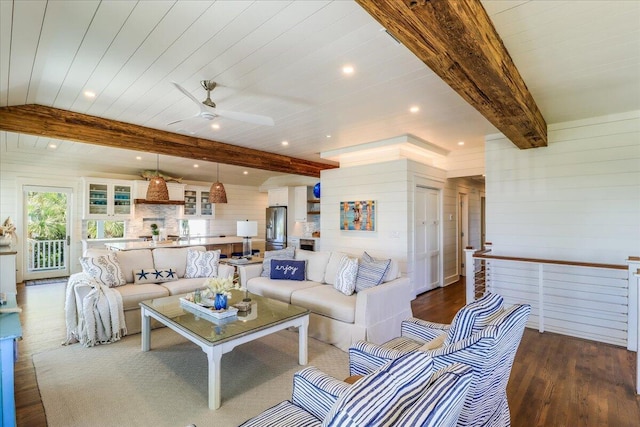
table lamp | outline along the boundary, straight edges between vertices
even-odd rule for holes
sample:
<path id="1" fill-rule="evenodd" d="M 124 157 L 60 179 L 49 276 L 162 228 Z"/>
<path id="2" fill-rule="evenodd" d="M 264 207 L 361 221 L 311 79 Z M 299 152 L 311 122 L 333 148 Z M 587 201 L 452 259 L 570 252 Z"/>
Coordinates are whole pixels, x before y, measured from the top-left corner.
<path id="1" fill-rule="evenodd" d="M 243 257 L 249 259 L 251 258 L 252 251 L 251 248 L 251 237 L 257 236 L 258 226 L 257 221 L 251 221 L 248 220 L 244 221 L 237 221 L 237 236 L 243 237 Z"/>

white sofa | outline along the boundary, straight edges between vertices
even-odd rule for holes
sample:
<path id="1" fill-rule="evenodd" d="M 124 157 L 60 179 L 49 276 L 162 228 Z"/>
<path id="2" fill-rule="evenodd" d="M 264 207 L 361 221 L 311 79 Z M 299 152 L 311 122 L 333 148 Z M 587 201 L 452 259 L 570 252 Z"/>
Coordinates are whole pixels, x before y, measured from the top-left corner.
<path id="1" fill-rule="evenodd" d="M 310 310 L 309 336 L 334 345 L 345 351 L 359 339 L 380 344 L 399 335 L 402 321 L 412 316 L 411 305 L 411 288 L 409 278 L 401 277 L 397 262 L 393 261 L 385 276 L 382 284 L 347 296 L 334 288 L 335 278 L 340 261 L 346 254 L 339 252 L 318 251 L 316 252 L 296 249 L 294 259 L 307 261 L 306 270 L 306 281 L 276 280 L 261 276 L 263 264 L 252 264 L 239 266 L 238 270 L 242 287 L 247 289 L 252 293 L 306 308 Z"/>
<path id="2" fill-rule="evenodd" d="M 145 300 L 192 292 L 197 288 L 203 288 L 206 278 L 184 278 L 186 267 L 188 249 L 206 250 L 205 246 L 195 246 L 180 248 L 156 248 L 109 252 L 105 250 L 95 249 L 90 249 L 85 253 L 85 257 L 94 257 L 108 253 L 114 253 L 128 284 L 112 288 L 119 292 L 122 297 L 123 307 L 128 335 L 139 333 L 141 329 L 141 319 L 139 303 Z M 172 268 L 177 271 L 178 280 L 156 283 L 134 284 L 134 270 L 149 268 Z M 71 275 L 67 286 L 73 286 L 75 294 L 76 306 L 79 312 L 82 306 L 82 300 L 92 289 L 87 286 L 74 286 L 78 283 L 86 283 L 86 274 L 81 272 Z M 218 264 L 218 277 L 233 277 L 235 270 L 231 265 Z M 159 326 L 152 321 L 152 327 Z M 77 312 L 77 316 L 81 318 L 82 314 Z"/>

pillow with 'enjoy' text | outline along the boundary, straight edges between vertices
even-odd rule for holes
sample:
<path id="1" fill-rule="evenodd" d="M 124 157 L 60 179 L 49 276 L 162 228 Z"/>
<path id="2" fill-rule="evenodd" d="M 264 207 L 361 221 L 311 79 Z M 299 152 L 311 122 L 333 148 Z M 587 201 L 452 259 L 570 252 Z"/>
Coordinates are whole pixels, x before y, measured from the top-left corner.
<path id="1" fill-rule="evenodd" d="M 306 260 L 284 260 L 272 259 L 271 264 L 270 279 L 291 280 L 302 281 L 306 279 Z"/>

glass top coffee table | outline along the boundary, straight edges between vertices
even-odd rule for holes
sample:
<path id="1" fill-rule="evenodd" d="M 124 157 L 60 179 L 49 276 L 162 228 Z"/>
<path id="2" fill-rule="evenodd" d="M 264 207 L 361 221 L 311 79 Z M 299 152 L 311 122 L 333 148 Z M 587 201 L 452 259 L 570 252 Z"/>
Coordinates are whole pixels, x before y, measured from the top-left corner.
<path id="1" fill-rule="evenodd" d="M 142 334 L 142 351 L 149 351 L 151 338 L 150 318 L 153 318 L 199 346 L 206 353 L 208 361 L 208 405 L 210 409 L 220 408 L 221 398 L 221 357 L 239 345 L 290 327 L 298 327 L 299 337 L 299 365 L 307 365 L 307 336 L 309 317 L 309 310 L 275 300 L 251 294 L 251 311 L 246 313 L 239 312 L 237 316 L 215 319 L 180 303 L 181 295 L 158 298 L 141 302 Z M 232 291 L 232 296 L 229 300 L 229 305 L 235 304 L 241 301 L 246 294 L 242 291 Z"/>

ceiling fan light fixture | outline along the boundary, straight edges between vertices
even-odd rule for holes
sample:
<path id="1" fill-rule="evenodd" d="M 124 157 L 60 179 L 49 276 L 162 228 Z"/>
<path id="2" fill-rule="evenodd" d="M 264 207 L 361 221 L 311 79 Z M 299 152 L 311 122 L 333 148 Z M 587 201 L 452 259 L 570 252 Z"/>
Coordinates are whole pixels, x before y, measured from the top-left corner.
<path id="1" fill-rule="evenodd" d="M 217 164 L 217 174 L 216 181 L 211 185 L 209 195 L 209 203 L 227 203 L 226 191 L 223 184 L 219 180 L 219 164 Z"/>
<path id="2" fill-rule="evenodd" d="M 169 194 L 167 184 L 164 178 L 160 176 L 159 171 L 159 153 L 157 156 L 157 161 L 156 176 L 150 179 L 146 195 L 146 201 L 156 201 L 160 202 L 169 200 Z"/>

